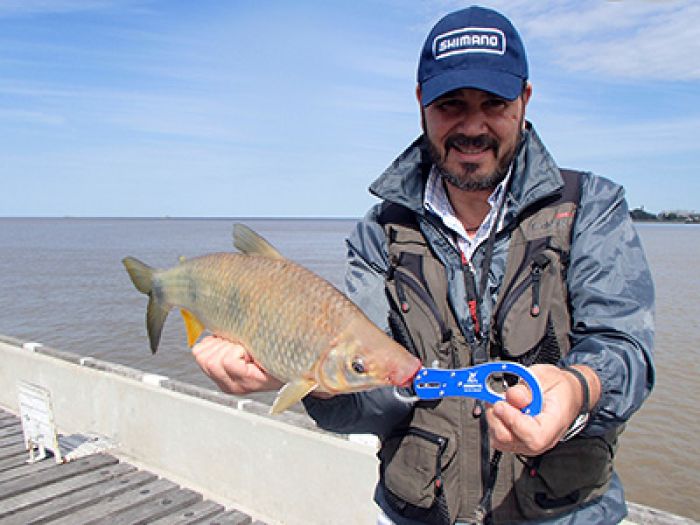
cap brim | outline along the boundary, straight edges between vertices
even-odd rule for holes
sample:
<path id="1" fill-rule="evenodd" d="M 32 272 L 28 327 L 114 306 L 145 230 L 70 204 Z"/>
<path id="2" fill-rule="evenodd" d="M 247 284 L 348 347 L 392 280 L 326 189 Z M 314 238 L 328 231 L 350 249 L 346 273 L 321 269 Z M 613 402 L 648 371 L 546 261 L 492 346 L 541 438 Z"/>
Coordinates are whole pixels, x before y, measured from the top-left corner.
<path id="1" fill-rule="evenodd" d="M 421 101 L 423 106 L 428 106 L 438 98 L 454 90 L 467 88 L 476 89 L 492 93 L 507 100 L 515 100 L 522 92 L 525 79 L 508 73 L 490 70 L 480 70 L 476 69 L 468 70 L 458 70 L 448 71 L 425 80 L 421 85 Z"/>

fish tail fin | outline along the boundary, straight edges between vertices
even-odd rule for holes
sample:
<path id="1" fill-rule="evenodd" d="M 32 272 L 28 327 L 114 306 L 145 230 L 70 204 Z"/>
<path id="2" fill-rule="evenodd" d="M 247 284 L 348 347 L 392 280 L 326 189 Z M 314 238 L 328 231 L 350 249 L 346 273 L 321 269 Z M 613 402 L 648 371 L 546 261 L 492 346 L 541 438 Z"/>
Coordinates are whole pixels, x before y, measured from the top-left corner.
<path id="1" fill-rule="evenodd" d="M 159 302 L 150 294 L 147 309 L 146 321 L 151 351 L 155 355 L 160 341 L 161 335 L 165 321 L 169 312 L 169 308 Z"/>
<path id="2" fill-rule="evenodd" d="M 146 321 L 151 351 L 155 354 L 157 350 L 161 336 L 162 330 L 169 311 L 168 307 L 157 300 L 153 293 L 153 276 L 154 270 L 144 263 L 132 257 L 126 257 L 122 261 L 135 287 L 141 292 L 149 296 L 149 300 L 147 308 Z"/>
<path id="3" fill-rule="evenodd" d="M 125 257 L 122 261 L 135 287 L 142 293 L 149 295 L 151 292 L 153 284 L 153 269 L 144 263 L 132 257 Z"/>

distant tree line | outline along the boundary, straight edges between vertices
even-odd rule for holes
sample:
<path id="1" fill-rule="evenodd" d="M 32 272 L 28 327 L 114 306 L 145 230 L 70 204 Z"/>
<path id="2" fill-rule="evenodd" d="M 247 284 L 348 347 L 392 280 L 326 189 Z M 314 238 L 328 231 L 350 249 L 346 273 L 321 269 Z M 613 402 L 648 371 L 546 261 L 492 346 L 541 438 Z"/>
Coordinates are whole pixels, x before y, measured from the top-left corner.
<path id="1" fill-rule="evenodd" d="M 700 224 L 700 213 L 696 212 L 680 211 L 664 211 L 657 214 L 649 213 L 642 208 L 631 209 L 630 214 L 631 218 L 635 221 L 658 222 L 691 223 L 695 223 Z"/>

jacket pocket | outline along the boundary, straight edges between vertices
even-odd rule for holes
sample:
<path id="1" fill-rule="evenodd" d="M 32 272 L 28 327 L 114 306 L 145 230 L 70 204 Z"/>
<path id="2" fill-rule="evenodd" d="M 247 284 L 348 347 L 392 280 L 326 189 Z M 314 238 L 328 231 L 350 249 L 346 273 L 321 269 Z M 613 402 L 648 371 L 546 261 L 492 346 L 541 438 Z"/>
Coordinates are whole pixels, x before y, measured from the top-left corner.
<path id="1" fill-rule="evenodd" d="M 523 515 L 528 519 L 540 519 L 554 516 L 568 511 L 603 494 L 607 490 L 612 474 L 613 447 L 600 437 L 578 437 L 566 442 L 561 443 L 551 450 L 540 456 L 526 459 L 522 474 L 516 479 L 514 488 L 518 505 Z"/>
<path id="2" fill-rule="evenodd" d="M 386 439 L 379 453 L 381 482 L 388 493 L 387 498 L 396 511 L 409 518 L 435 522 L 429 515 L 446 515 L 447 507 L 444 484 L 452 480 L 446 480 L 443 475 L 456 457 L 456 446 L 453 439 L 418 427 L 410 427 L 396 432 Z"/>

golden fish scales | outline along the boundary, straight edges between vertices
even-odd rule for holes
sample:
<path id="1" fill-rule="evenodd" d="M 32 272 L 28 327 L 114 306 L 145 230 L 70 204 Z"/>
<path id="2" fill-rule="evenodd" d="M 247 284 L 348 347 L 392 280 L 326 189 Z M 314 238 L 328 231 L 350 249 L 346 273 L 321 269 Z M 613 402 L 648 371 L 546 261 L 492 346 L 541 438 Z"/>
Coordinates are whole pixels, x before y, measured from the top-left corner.
<path id="1" fill-rule="evenodd" d="M 157 273 L 156 278 L 162 288 L 169 291 L 163 295 L 166 303 L 179 306 L 192 313 L 213 333 L 224 338 L 243 344 L 265 369 L 280 380 L 287 381 L 301 368 L 309 368 L 329 342 L 359 310 L 331 285 L 308 270 L 287 260 L 274 259 L 258 256 L 221 253 L 193 258 L 172 269 Z"/>

